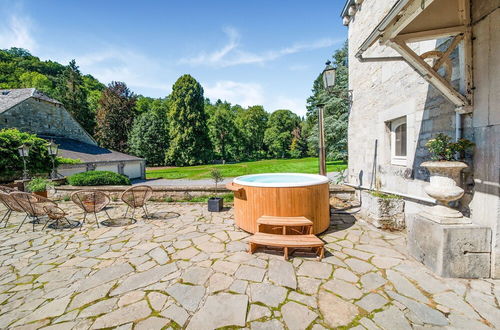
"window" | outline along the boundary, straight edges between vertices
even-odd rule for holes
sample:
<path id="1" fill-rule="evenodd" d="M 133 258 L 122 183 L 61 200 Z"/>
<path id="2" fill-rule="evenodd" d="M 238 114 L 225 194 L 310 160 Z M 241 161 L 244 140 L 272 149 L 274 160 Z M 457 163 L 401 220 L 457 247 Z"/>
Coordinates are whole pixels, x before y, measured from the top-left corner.
<path id="1" fill-rule="evenodd" d="M 407 166 L 407 128 L 406 117 L 402 117 L 394 120 L 390 122 L 391 136 L 391 164 L 396 165 Z"/>

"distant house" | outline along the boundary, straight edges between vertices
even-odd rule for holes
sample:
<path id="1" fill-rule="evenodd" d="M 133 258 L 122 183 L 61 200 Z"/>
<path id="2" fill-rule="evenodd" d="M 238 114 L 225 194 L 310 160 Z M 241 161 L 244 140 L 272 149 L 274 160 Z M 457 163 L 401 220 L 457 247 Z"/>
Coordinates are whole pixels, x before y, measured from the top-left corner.
<path id="1" fill-rule="evenodd" d="M 376 189 L 403 197 L 408 233 L 412 233 L 412 227 L 420 216 L 423 204 L 433 202 L 423 189 L 429 184 L 429 173 L 421 164 L 430 158 L 424 144 L 439 133 L 443 133 L 455 139 L 465 137 L 476 143 L 473 159 L 468 159 L 469 166 L 461 178 L 465 194 L 460 203 L 463 213 L 472 224 L 442 225 L 426 222 L 428 231 L 421 230 L 422 240 L 410 243 L 420 248 L 429 246 L 434 250 L 449 248 L 446 262 L 472 277 L 500 277 L 500 33 L 500 9 L 498 0 L 346 0 L 341 16 L 348 27 L 349 53 L 349 88 L 352 92 L 352 105 L 350 110 L 348 139 L 349 143 L 348 184 L 362 190 Z M 442 230 L 448 235 L 442 246 L 432 245 Z M 420 260 L 435 257 L 432 253 L 416 256 Z"/>
<path id="2" fill-rule="evenodd" d="M 67 158 L 78 159 L 83 163 L 71 165 L 63 165 L 58 168 L 58 172 L 65 176 L 80 172 L 92 170 L 107 170 L 126 175 L 132 179 L 145 177 L 145 160 L 137 157 L 99 147 L 96 141 L 82 127 L 64 107 L 62 103 L 47 96 L 33 88 L 0 90 L 0 129 L 7 128 L 16 128 L 23 131 L 35 134 L 40 137 L 48 140 L 52 140 L 59 145 L 59 156 Z"/>

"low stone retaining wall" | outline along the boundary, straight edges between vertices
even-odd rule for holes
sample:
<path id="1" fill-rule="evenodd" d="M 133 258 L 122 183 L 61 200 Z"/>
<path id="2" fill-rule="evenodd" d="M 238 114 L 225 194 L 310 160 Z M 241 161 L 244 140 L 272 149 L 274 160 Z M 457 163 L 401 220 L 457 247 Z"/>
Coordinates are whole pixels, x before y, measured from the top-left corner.
<path id="1" fill-rule="evenodd" d="M 153 193 L 152 199 L 160 201 L 169 198 L 176 200 L 187 199 L 194 197 L 210 195 L 214 194 L 214 186 L 156 186 L 152 185 Z M 80 186 L 60 185 L 49 191 L 49 197 L 55 199 L 67 199 L 75 191 L 87 189 L 97 189 L 106 192 L 113 200 L 117 200 L 122 192 L 131 186 Z M 354 199 L 355 195 L 355 188 L 339 185 L 334 186 L 330 186 L 330 197 L 336 197 L 342 200 L 349 201 Z M 230 193 L 232 192 L 223 186 L 219 187 L 218 194 Z"/>

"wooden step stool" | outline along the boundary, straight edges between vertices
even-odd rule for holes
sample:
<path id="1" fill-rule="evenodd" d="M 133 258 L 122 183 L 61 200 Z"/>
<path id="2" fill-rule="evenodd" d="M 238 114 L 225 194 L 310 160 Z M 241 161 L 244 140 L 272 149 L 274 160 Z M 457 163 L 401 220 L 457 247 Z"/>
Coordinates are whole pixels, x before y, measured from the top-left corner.
<path id="1" fill-rule="evenodd" d="M 265 215 L 260 217 L 257 221 L 258 227 L 258 232 L 263 232 L 262 228 L 266 225 L 268 226 L 272 226 L 274 229 L 278 227 L 282 227 L 282 234 L 287 236 L 287 229 L 289 229 L 296 234 L 313 234 L 313 222 L 310 220 L 302 216 L 300 217 L 290 217 L 268 216 Z"/>
<path id="2" fill-rule="evenodd" d="M 288 217 L 266 216 L 261 216 L 257 221 L 259 231 L 249 238 L 249 253 L 253 253 L 258 246 L 269 246 L 283 248 L 285 261 L 289 258 L 289 249 L 308 248 L 313 249 L 318 256 L 320 261 L 324 255 L 324 242 L 313 234 L 313 222 L 304 217 Z M 266 233 L 262 232 L 263 226 L 271 226 L 273 229 L 281 227 L 282 235 Z M 297 234 L 288 235 L 289 230 Z"/>
<path id="3" fill-rule="evenodd" d="M 323 259 L 324 253 L 324 242 L 314 235 L 313 234 L 299 235 L 282 235 L 262 233 L 258 232 L 249 238 L 249 253 L 253 253 L 258 246 L 270 246 L 283 248 L 284 252 L 284 259 L 288 261 L 289 253 L 289 248 L 311 248 L 315 250 L 319 260 Z"/>

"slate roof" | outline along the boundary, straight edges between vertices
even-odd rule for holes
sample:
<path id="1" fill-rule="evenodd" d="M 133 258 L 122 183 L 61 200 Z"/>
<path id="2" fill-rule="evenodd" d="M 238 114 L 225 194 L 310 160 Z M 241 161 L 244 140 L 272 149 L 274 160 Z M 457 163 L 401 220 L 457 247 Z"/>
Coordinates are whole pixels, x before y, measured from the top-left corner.
<path id="1" fill-rule="evenodd" d="M 24 88 L 22 89 L 0 89 L 0 113 L 2 113 L 25 100 L 32 97 L 41 100 L 55 104 L 62 105 L 62 103 L 58 101 L 47 96 L 34 88 Z"/>
<path id="2" fill-rule="evenodd" d="M 84 163 L 95 163 L 113 161 L 129 161 L 142 160 L 142 158 L 137 157 L 97 146 L 85 143 L 72 139 L 59 137 L 39 136 L 40 137 L 48 140 L 52 140 L 59 145 L 59 149 L 58 156 L 68 158 L 79 159 Z"/>

